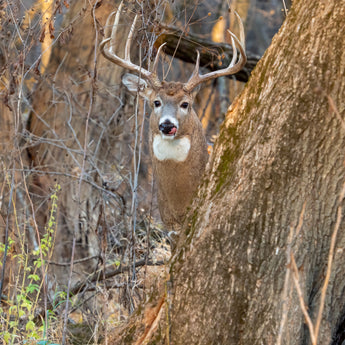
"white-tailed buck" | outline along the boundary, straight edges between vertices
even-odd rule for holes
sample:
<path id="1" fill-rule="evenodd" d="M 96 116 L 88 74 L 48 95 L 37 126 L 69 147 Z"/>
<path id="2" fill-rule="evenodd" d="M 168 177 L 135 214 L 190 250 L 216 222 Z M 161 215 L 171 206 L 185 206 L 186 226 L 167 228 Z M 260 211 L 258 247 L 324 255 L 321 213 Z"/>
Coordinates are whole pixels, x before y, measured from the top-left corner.
<path id="1" fill-rule="evenodd" d="M 133 93 L 138 93 L 148 101 L 152 111 L 150 118 L 150 145 L 154 172 L 158 188 L 158 203 L 162 220 L 168 227 L 181 224 L 202 176 L 208 159 L 207 145 L 202 126 L 195 112 L 192 107 L 195 96 L 198 91 L 197 86 L 204 82 L 217 77 L 233 74 L 241 70 L 247 61 L 244 47 L 244 31 L 242 21 L 236 13 L 240 23 L 240 40 L 229 30 L 233 52 L 232 60 L 227 68 L 202 75 L 199 72 L 199 65 L 200 55 L 198 51 L 195 69 L 187 83 L 160 81 L 157 75 L 157 66 L 161 50 L 164 44 L 159 47 L 153 66 L 152 71 L 147 70 L 138 65 L 133 64 L 130 59 L 130 48 L 137 18 L 136 16 L 131 27 L 126 44 L 124 58 L 120 58 L 113 50 L 116 45 L 116 33 L 122 6 L 121 2 L 117 12 L 113 12 L 108 18 L 106 25 L 106 38 L 100 43 L 100 48 L 104 56 L 114 63 L 139 75 L 125 74 L 122 79 L 123 84 Z M 110 25 L 110 20 L 115 15 L 114 25 Z M 241 56 L 237 59 L 237 54 L 236 43 Z"/>

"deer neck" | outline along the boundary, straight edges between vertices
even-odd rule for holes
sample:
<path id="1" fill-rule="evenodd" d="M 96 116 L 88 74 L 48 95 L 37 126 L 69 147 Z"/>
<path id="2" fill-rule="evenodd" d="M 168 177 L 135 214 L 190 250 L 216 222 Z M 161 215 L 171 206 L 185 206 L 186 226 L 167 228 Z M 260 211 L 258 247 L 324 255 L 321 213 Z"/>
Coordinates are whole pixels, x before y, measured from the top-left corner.
<path id="1" fill-rule="evenodd" d="M 191 142 L 189 137 L 185 136 L 177 139 L 177 138 L 171 140 L 163 138 L 161 134 L 155 134 L 153 140 L 153 153 L 156 159 L 160 161 L 171 160 L 179 162 L 183 162 L 187 159 L 191 146 Z"/>

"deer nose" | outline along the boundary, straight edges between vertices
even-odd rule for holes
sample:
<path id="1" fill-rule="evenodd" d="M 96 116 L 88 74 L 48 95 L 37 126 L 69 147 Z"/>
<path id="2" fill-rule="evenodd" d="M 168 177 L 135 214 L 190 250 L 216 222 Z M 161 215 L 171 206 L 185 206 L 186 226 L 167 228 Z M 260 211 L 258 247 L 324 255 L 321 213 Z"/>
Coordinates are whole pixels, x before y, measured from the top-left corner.
<path id="1" fill-rule="evenodd" d="M 164 122 L 159 124 L 159 129 L 163 134 L 168 135 L 174 135 L 177 131 L 177 129 L 175 125 L 169 120 L 165 120 Z"/>

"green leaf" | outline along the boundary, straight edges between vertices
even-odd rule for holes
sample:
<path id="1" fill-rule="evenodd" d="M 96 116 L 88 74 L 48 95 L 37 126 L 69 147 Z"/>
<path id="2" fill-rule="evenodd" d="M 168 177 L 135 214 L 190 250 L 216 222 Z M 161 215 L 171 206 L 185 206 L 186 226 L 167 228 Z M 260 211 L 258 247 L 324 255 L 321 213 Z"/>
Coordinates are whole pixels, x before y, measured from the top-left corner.
<path id="1" fill-rule="evenodd" d="M 67 293 L 63 291 L 59 291 L 61 292 L 58 292 L 58 297 L 61 299 L 65 299 L 67 297 Z"/>
<path id="2" fill-rule="evenodd" d="M 0 332 L 0 338 L 2 337 L 6 344 L 8 344 L 10 340 L 11 336 L 10 332 L 6 331 L 4 332 Z"/>
<path id="3" fill-rule="evenodd" d="M 27 322 L 25 327 L 27 331 L 31 331 L 34 330 L 35 326 L 35 323 L 33 321 L 29 321 Z"/>
<path id="4" fill-rule="evenodd" d="M 39 285 L 37 284 L 31 284 L 27 286 L 26 289 L 26 293 L 34 293 L 32 292 L 37 291 L 38 293 L 39 289 Z"/>
<path id="5" fill-rule="evenodd" d="M 34 281 L 39 281 L 40 279 L 40 277 L 38 275 L 34 274 L 30 274 L 28 277 L 28 279 L 32 279 Z"/>
<path id="6" fill-rule="evenodd" d="M 42 264 L 41 260 L 39 259 L 35 261 L 34 260 L 34 265 L 38 268 L 40 268 Z"/>
<path id="7" fill-rule="evenodd" d="M 16 320 L 12 321 L 11 322 L 10 320 L 9 325 L 10 328 L 14 328 L 18 327 L 18 321 Z"/>
<path id="8" fill-rule="evenodd" d="M 9 309 L 9 314 L 11 315 L 15 315 L 16 311 L 17 311 L 17 307 L 15 306 L 11 306 Z"/>

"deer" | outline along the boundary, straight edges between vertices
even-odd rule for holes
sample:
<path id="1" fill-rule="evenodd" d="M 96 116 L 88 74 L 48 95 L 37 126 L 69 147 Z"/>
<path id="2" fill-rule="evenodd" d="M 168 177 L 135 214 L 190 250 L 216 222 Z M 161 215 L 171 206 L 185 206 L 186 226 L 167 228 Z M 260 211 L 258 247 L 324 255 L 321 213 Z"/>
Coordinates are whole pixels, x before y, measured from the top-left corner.
<path id="1" fill-rule="evenodd" d="M 200 52 L 196 51 L 197 56 L 194 70 L 187 83 L 161 80 L 158 78 L 157 67 L 160 55 L 165 43 L 159 46 L 151 71 L 131 62 L 130 50 L 137 19 L 137 15 L 135 16 L 126 41 L 124 58 L 119 57 L 113 49 L 116 45 L 116 34 L 122 7 L 122 1 L 117 11 L 112 12 L 107 19 L 105 30 L 105 38 L 100 44 L 100 49 L 104 57 L 113 63 L 136 74 L 127 73 L 123 75 L 122 82 L 131 93 L 138 94 L 146 100 L 152 110 L 149 121 L 149 141 L 154 177 L 157 184 L 157 194 L 158 206 L 162 221 L 169 229 L 175 229 L 182 226 L 187 211 L 204 173 L 208 159 L 207 142 L 202 125 L 192 106 L 201 84 L 212 79 L 237 73 L 242 69 L 246 62 L 244 31 L 243 24 L 238 14 L 234 12 L 240 24 L 240 40 L 230 30 L 226 30 L 230 37 L 233 54 L 232 60 L 226 68 L 203 74 L 199 73 L 200 59 Z M 113 25 L 109 24 L 115 14 Z M 240 54 L 238 59 L 237 46 Z"/>

